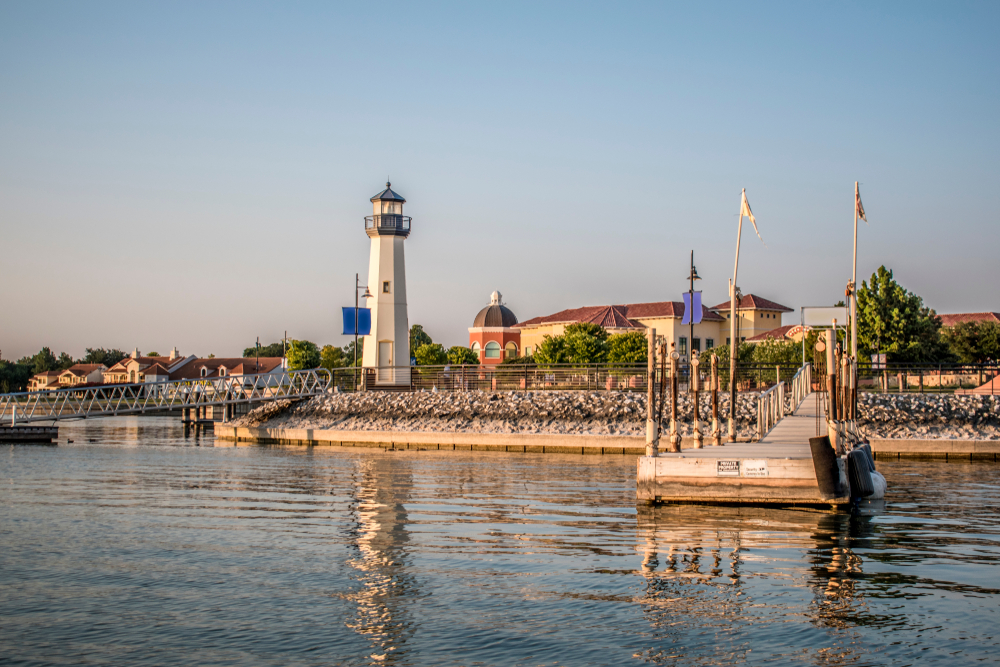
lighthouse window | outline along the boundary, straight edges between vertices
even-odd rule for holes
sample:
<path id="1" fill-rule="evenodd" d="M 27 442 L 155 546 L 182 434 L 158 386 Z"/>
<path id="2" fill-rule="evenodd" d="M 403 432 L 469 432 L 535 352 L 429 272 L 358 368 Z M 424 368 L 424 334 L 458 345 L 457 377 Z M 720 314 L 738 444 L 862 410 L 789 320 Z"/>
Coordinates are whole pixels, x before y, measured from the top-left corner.
<path id="1" fill-rule="evenodd" d="M 390 293 L 390 281 L 384 281 L 382 291 L 385 295 Z"/>

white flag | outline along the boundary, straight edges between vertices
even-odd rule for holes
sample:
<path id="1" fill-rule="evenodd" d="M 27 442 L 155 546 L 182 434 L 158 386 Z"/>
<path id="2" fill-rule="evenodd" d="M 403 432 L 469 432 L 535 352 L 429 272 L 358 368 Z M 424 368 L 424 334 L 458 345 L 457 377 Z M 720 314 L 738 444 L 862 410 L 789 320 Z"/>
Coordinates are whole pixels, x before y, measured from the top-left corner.
<path id="1" fill-rule="evenodd" d="M 760 235 L 756 225 L 755 219 L 752 213 L 747 199 L 745 193 L 745 188 L 742 193 L 741 216 L 745 216 L 749 218 L 759 239 L 764 243 Z"/>

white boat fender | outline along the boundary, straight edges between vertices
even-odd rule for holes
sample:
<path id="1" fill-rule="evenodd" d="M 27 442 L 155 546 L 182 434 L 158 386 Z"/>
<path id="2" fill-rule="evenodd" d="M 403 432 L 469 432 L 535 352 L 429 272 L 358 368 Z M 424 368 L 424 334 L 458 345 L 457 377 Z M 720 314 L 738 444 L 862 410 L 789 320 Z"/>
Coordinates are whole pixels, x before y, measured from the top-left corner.
<path id="1" fill-rule="evenodd" d="M 873 488 L 874 486 L 874 493 L 868 498 L 872 500 L 878 500 L 883 499 L 887 490 L 887 483 L 883 475 L 876 471 L 870 472 Z"/>

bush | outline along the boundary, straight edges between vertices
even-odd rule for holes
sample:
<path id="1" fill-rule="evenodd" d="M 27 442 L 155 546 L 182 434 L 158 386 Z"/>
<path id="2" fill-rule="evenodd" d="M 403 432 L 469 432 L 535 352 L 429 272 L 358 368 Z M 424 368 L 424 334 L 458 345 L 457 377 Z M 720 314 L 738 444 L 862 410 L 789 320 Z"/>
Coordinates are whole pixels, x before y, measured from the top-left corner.
<path id="1" fill-rule="evenodd" d="M 307 341 L 291 340 L 287 351 L 288 367 L 291 370 L 302 370 L 318 368 L 320 366 L 321 358 L 320 350 L 314 343 Z"/>
<path id="2" fill-rule="evenodd" d="M 447 359 L 448 363 L 456 365 L 478 365 L 480 362 L 478 355 L 469 348 L 461 346 L 453 346 L 447 350 Z"/>
<path id="3" fill-rule="evenodd" d="M 414 355 L 417 365 L 423 366 L 428 365 L 443 365 L 448 363 L 448 355 L 441 344 L 431 343 L 426 343 L 416 348 Z"/>
<path id="4" fill-rule="evenodd" d="M 629 365 L 646 364 L 648 356 L 648 344 L 647 337 L 644 332 L 634 331 L 625 333 L 612 335 L 607 339 L 608 343 L 607 361 L 611 364 L 618 365 Z"/>

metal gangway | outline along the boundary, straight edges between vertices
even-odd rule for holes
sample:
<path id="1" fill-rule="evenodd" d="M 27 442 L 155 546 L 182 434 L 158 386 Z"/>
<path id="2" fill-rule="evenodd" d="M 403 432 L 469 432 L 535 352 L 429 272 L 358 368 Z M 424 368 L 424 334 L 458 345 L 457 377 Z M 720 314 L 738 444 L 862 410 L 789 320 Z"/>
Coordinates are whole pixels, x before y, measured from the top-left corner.
<path id="1" fill-rule="evenodd" d="M 310 370 L 139 383 L 0 394 L 0 420 L 13 426 L 24 423 L 179 410 L 212 406 L 222 406 L 311 397 L 327 392 L 331 385 L 331 374 L 323 369 Z"/>
<path id="2" fill-rule="evenodd" d="M 757 440 L 761 441 L 788 415 L 794 414 L 797 408 L 812 391 L 812 363 L 805 363 L 797 372 L 792 380 L 790 394 L 790 404 L 786 404 L 786 396 L 788 392 L 785 382 L 779 382 L 773 387 L 760 395 L 757 406 Z"/>

